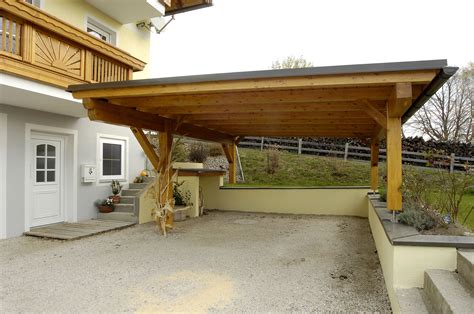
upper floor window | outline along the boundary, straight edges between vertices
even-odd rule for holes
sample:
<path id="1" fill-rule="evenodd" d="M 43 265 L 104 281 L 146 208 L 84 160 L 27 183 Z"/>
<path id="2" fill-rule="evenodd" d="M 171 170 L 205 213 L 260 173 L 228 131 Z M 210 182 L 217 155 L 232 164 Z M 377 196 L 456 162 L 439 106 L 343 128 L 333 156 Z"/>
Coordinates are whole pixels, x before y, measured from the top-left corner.
<path id="1" fill-rule="evenodd" d="M 87 27 L 86 31 L 91 35 L 98 38 L 111 44 L 116 45 L 116 32 L 112 30 L 104 25 L 88 17 L 87 22 Z"/>
<path id="2" fill-rule="evenodd" d="M 41 0 L 23 0 L 26 2 L 35 6 L 39 8 L 41 7 Z"/>

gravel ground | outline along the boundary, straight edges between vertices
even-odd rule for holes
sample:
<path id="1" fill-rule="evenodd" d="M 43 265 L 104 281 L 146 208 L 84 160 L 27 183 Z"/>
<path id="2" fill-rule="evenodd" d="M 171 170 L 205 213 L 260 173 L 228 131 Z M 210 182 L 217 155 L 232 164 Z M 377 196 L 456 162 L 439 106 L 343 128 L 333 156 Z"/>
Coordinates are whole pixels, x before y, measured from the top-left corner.
<path id="1" fill-rule="evenodd" d="M 150 223 L 71 242 L 54 241 L 30 237 L 22 237 L 0 241 L 0 312 L 48 312 L 105 311 L 109 312 L 128 311 L 203 312 L 270 312 L 351 311 L 390 312 L 390 307 L 379 262 L 369 228 L 367 220 L 353 217 L 281 215 L 211 212 L 210 215 L 176 224 L 176 229 L 167 239 L 158 235 Z"/>

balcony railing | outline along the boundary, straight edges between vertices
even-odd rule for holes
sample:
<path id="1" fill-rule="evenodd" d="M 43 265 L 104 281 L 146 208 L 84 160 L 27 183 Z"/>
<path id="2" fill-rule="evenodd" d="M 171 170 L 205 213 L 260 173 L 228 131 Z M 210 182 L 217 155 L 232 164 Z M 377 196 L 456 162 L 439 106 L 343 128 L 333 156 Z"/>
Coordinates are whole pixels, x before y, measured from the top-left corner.
<path id="1" fill-rule="evenodd" d="M 73 84 L 130 80 L 134 71 L 143 70 L 145 63 L 129 54 L 74 27 L 22 1 L 8 0 L 1 0 L 0 5 L 0 71 L 24 77 L 57 86 L 64 87 Z"/>

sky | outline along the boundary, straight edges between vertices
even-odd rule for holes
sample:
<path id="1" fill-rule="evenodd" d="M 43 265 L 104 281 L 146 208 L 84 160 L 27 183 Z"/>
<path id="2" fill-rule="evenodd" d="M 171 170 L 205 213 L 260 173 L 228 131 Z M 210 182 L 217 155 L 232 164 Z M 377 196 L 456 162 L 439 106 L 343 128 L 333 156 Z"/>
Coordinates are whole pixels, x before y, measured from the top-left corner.
<path id="1" fill-rule="evenodd" d="M 161 77 L 270 69 L 272 62 L 290 55 L 302 56 L 317 66 L 441 59 L 448 59 L 448 65 L 463 66 L 474 59 L 474 25 L 473 21 L 474 1 L 470 0 L 396 0 L 360 1 L 325 0 L 214 0 L 214 7 L 176 15 L 175 20 L 171 22 L 163 32 L 152 36 L 152 56 L 151 69 L 152 77 Z"/>

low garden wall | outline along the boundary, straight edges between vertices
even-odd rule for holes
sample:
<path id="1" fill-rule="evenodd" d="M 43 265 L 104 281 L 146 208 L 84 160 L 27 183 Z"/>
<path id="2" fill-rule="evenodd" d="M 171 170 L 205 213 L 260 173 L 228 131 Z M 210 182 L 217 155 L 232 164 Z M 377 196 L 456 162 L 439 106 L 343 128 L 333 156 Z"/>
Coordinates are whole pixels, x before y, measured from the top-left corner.
<path id="1" fill-rule="evenodd" d="M 457 262 L 457 248 L 474 248 L 474 241 L 472 237 L 433 235 L 422 235 L 413 227 L 391 222 L 391 214 L 386 208 L 386 203 L 380 202 L 377 195 L 368 195 L 368 218 L 382 268 L 393 312 L 398 314 L 400 310 L 396 293 L 396 289 L 423 288 L 424 272 L 428 269 L 439 269 L 455 271 Z"/>
<path id="2" fill-rule="evenodd" d="M 258 212 L 286 214 L 343 215 L 367 217 L 367 210 L 366 195 L 370 191 L 369 187 L 293 187 L 289 188 L 281 187 L 223 187 L 223 177 L 201 177 L 200 184 L 204 197 L 204 204 L 206 209 L 217 209 L 227 211 Z"/>

